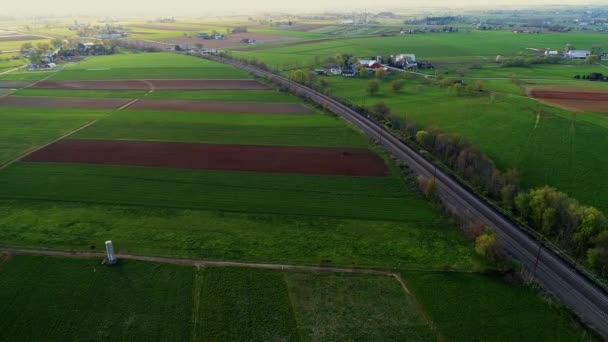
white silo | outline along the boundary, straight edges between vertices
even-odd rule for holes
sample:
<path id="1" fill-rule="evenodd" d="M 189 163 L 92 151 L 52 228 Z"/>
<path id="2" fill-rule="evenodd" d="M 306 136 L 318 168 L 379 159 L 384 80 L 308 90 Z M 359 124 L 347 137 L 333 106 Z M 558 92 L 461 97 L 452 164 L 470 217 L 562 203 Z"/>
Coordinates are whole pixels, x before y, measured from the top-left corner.
<path id="1" fill-rule="evenodd" d="M 111 240 L 105 242 L 107 256 L 106 259 L 106 264 L 107 264 L 111 265 L 116 263 L 117 261 L 117 259 L 114 253 L 114 250 L 113 245 Z"/>

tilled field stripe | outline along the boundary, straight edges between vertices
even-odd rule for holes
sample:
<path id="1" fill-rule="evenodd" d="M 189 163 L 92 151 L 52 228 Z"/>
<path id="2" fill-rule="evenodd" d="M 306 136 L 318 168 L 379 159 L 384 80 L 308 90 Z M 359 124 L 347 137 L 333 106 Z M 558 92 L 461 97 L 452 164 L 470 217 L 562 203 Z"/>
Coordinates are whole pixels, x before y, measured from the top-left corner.
<path id="1" fill-rule="evenodd" d="M 138 99 L 135 99 L 118 108 L 118 110 L 121 110 L 125 109 L 138 101 L 139 101 L 139 97 Z"/>
<path id="2" fill-rule="evenodd" d="M 65 134 L 54 140 L 43 145 L 38 146 L 26 151 L 22 154 L 12 160 L 0 165 L 0 171 L 15 163 L 21 160 L 31 154 L 44 148 L 65 138 L 69 137 L 69 136 L 94 124 L 98 121 L 94 120 L 90 122 Z"/>

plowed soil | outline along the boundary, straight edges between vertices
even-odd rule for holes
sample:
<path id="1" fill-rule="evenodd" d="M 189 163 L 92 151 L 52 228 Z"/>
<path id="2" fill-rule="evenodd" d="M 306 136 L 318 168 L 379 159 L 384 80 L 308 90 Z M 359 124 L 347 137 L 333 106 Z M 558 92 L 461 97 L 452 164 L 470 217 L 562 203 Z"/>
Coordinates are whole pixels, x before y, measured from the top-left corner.
<path id="1" fill-rule="evenodd" d="M 129 109 L 163 110 L 176 111 L 211 112 L 225 112 L 248 113 L 265 113 L 274 114 L 278 113 L 289 114 L 311 114 L 312 112 L 309 108 L 300 104 L 278 103 L 242 103 L 220 102 L 183 101 L 179 100 L 156 100 L 142 99 L 129 106 Z"/>
<path id="2" fill-rule="evenodd" d="M 543 88 L 539 89 L 534 89 L 529 92 L 531 96 L 547 104 L 570 110 L 579 111 L 602 112 L 608 112 L 608 91 L 592 90 L 572 88 L 562 88 L 550 89 Z"/>
<path id="3" fill-rule="evenodd" d="M 0 106 L 13 106 L 43 108 L 77 108 L 100 109 L 112 109 L 119 108 L 132 100 L 128 99 L 115 99 L 93 98 L 71 98 L 49 97 L 27 97 L 7 96 L 9 97 L 0 98 Z"/>
<path id="4" fill-rule="evenodd" d="M 551 99 L 560 99 L 579 100 L 602 101 L 608 101 L 608 92 L 596 91 L 570 90 L 532 90 L 531 95 L 536 98 Z"/>
<path id="5" fill-rule="evenodd" d="M 305 174 L 357 176 L 388 176 L 388 170 L 383 160 L 377 155 L 367 149 L 337 148 L 289 147 L 281 146 L 232 145 L 137 141 L 91 140 L 63 140 L 31 154 L 22 160 L 33 162 L 78 163 L 190 169 L 196 169 Z"/>
<path id="6" fill-rule="evenodd" d="M 168 79 L 164 80 L 93 80 L 71 81 L 44 81 L 36 83 L 32 88 L 57 89 L 79 89 L 102 90 L 148 90 L 152 89 L 171 90 L 261 90 L 268 89 L 267 86 L 255 80 L 222 80 L 200 79 L 196 80 L 180 79 Z"/>

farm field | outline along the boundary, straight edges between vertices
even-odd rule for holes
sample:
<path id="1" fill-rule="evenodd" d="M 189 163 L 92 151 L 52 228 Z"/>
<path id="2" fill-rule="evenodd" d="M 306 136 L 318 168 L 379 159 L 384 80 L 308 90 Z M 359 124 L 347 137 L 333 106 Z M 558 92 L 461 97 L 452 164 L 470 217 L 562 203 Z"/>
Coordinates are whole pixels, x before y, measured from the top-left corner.
<path id="1" fill-rule="evenodd" d="M 333 96 L 358 105 L 369 106 L 382 101 L 400 116 L 417 121 L 421 127 L 437 127 L 446 132 L 462 135 L 487 154 L 503 169 L 515 168 L 521 173 L 524 186 L 530 187 L 550 184 L 585 203 L 608 210 L 603 199 L 608 191 L 608 184 L 603 176 L 608 168 L 601 160 L 597 147 L 606 145 L 606 123 L 602 114 L 593 112 L 577 112 L 576 123 L 572 122 L 572 112 L 566 109 L 541 105 L 542 115 L 540 122 L 536 125 L 537 102 L 524 96 L 526 91 L 508 79 L 513 77 L 527 83 L 558 86 L 573 86 L 608 90 L 607 85 L 573 80 L 575 74 L 587 74 L 602 69 L 596 66 L 576 64 L 535 66 L 527 68 L 498 68 L 493 61 L 496 55 L 510 56 L 533 46 L 540 45 L 558 49 L 569 41 L 583 47 L 596 45 L 598 34 L 588 33 L 518 35 L 508 32 L 489 32 L 474 31 L 454 34 L 425 34 L 400 37 L 360 38 L 279 48 L 235 51 L 234 55 L 258 60 L 287 71 L 295 67 L 313 68 L 322 64 L 325 59 L 339 53 L 351 53 L 357 56 L 384 55 L 401 51 L 415 52 L 419 59 L 438 61 L 461 57 L 470 67 L 478 56 L 486 56 L 486 60 L 479 59 L 482 69 L 464 69 L 464 79 L 474 84 L 476 78 L 505 78 L 505 80 L 482 80 L 486 88 L 500 93 L 496 96 L 458 97 L 449 94 L 448 90 L 413 79 L 408 79 L 403 92 L 396 94 L 390 89 L 391 78 L 383 82 L 378 95 L 370 96 L 365 92 L 368 80 L 327 77 L 328 87 Z M 468 44 L 470 38 L 497 42 L 497 44 Z M 459 77 L 451 71 L 447 76 Z M 594 105 L 583 108 L 598 108 Z"/>
<path id="2" fill-rule="evenodd" d="M 535 337 L 539 339 L 594 340 L 590 335 L 577 331 L 575 323 L 558 311 L 545 315 L 538 315 L 546 305 L 532 290 L 515 287 L 478 275 L 409 272 L 406 279 L 407 286 L 424 295 L 416 297 L 405 292 L 396 279 L 384 276 L 372 275 L 207 267 L 201 268 L 125 260 L 111 267 L 101 265 L 97 259 L 10 255 L 0 259 L 0 296 L 5 304 L 0 310 L 5 318 L 0 324 L 0 337 L 31 338 L 38 336 L 48 341 L 85 338 L 142 337 L 180 341 L 237 340 L 341 340 L 355 338 L 370 340 L 392 340 L 407 336 L 423 342 L 453 336 L 480 341 L 498 334 L 506 339 Z M 526 311 L 525 328 L 513 328 L 511 311 Z M 448 296 L 452 302 L 467 304 L 453 307 L 456 311 L 445 311 L 445 301 Z M 471 329 L 461 324 L 468 315 L 474 315 L 475 328 Z M 23 322 L 36 322 L 37 329 L 33 331 Z M 484 313 L 484 321 L 479 325 L 477 310 Z M 430 297 L 427 290 L 437 285 L 438 289 Z M 475 291 L 473 296 L 461 296 L 463 291 Z M 506 289 L 515 297 L 502 297 Z M 502 320 L 488 319 L 493 316 L 501 316 Z M 431 312 L 428 316 L 422 313 L 423 308 Z M 76 314 L 79 318 L 77 322 L 72 319 Z"/>
<path id="3" fill-rule="evenodd" d="M 12 95 L 21 96 L 62 97 L 77 97 L 81 98 L 86 97 L 115 98 L 140 98 L 145 97 L 149 99 L 193 100 L 212 102 L 240 102 L 249 103 L 254 102 L 271 103 L 296 103 L 300 102 L 298 98 L 286 92 L 282 92 L 262 90 L 237 91 L 233 90 L 210 90 L 206 91 L 198 90 L 156 90 L 150 94 L 147 90 L 85 90 L 63 89 L 40 89 L 28 88 L 17 91 Z"/>
<path id="4" fill-rule="evenodd" d="M 418 59 L 436 62 L 458 58 L 462 61 L 483 63 L 493 61 L 497 55 L 509 56 L 524 52 L 526 48 L 541 48 L 562 49 L 568 43 L 574 43 L 581 48 L 598 45 L 605 48 L 607 43 L 601 34 L 585 33 L 550 33 L 535 35 L 518 35 L 508 31 L 474 31 L 446 34 L 421 34 L 386 37 L 348 38 L 326 42 L 314 42 L 292 46 L 267 48 L 263 46 L 245 51 L 235 51 L 234 55 L 263 61 L 272 67 L 287 69 L 299 65 L 314 65 L 315 57 L 321 61 L 340 53 L 351 54 L 358 57 L 364 57 L 402 53 L 415 53 Z M 479 41 L 496 42 L 493 44 L 479 44 Z"/>
<path id="5" fill-rule="evenodd" d="M 411 301 L 395 279 L 383 276 L 315 273 L 311 272 L 255 270 L 235 268 L 201 268 L 133 261 L 123 261 L 112 267 L 102 266 L 97 259 L 71 259 L 56 257 L 10 256 L 0 267 L 0 296 L 5 304 L 1 309 L 6 319 L 0 322 L 0 336 L 13 338 L 38 336 L 47 340 L 56 340 L 88 338 L 105 339 L 116 337 L 129 338 L 169 339 L 174 341 L 245 340 L 298 340 L 347 339 L 353 336 L 382 340 L 406 335 L 415 336 L 417 340 L 432 340 L 432 334 L 428 325 L 418 314 Z M 35 333 L 24 322 L 36 322 Z M 338 314 L 327 317 L 332 310 Z M 335 292 L 342 294 L 336 298 Z"/>
<path id="6" fill-rule="evenodd" d="M 28 150 L 49 142 L 73 130 L 83 126 L 106 115 L 106 112 L 98 110 L 90 110 L 31 108 L 12 108 L 3 107 L 0 113 L 0 165 L 4 164 Z"/>
<path id="7" fill-rule="evenodd" d="M 115 268 L 109 268 L 100 264 L 100 260 L 23 256 L 11 256 L 5 261 L 0 263 L 0 299 L 3 304 L 0 309 L 3 318 L 0 322 L 0 340 L 27 340 L 36 339 L 49 341 L 78 340 L 102 340 L 115 338 L 160 340 L 188 340 L 190 315 L 188 310 L 192 305 L 192 292 L 184 289 L 191 288 L 193 279 L 191 268 L 139 262 L 123 262 Z M 37 327 L 32 329 L 32 323 Z"/>
<path id="8" fill-rule="evenodd" d="M 309 106 L 312 113 L 301 115 L 276 113 L 200 112 L 122 109 L 90 110 L 1 107 L 12 127 L 8 141 L 11 148 L 5 158 L 9 160 L 33 147 L 44 145 L 91 121 L 97 122 L 0 170 L 0 246 L 83 251 L 102 250 L 104 241 L 112 238 L 119 253 L 250 262 L 380 268 L 419 273 L 418 283 L 407 296 L 396 279 L 366 275 L 237 269 L 180 267 L 124 261 L 115 268 L 105 268 L 86 282 L 63 285 L 68 273 L 91 272 L 93 260 L 61 259 L 49 267 L 47 258 L 12 256 L 0 265 L 0 276 L 6 271 L 11 277 L 0 277 L 0 295 L 3 287 L 36 289 L 38 267 L 49 269 L 39 277 L 55 277 L 56 290 L 83 294 L 103 286 L 104 273 L 111 272 L 116 289 L 132 274 L 147 273 L 140 281 L 151 281 L 155 272 L 166 272 L 159 279 L 176 278 L 171 284 L 161 281 L 154 286 L 173 295 L 155 295 L 159 306 L 172 305 L 168 310 L 149 310 L 135 299 L 128 303 L 136 310 L 147 310 L 148 316 L 138 318 L 153 325 L 159 313 L 178 309 L 180 324 L 165 330 L 172 340 L 288 339 L 303 340 L 390 340 L 409 335 L 418 340 L 433 340 L 441 336 L 479 336 L 480 340 L 494 333 L 516 334 L 504 321 L 519 325 L 519 308 L 530 306 L 531 316 L 548 322 L 543 326 L 526 325 L 525 335 L 550 340 L 556 332 L 567 336 L 583 336 L 584 330 L 572 320 L 571 314 L 542 301 L 535 291 L 496 280 L 496 293 L 507 293 L 491 304 L 505 309 L 479 329 L 474 322 L 489 309 L 482 300 L 468 307 L 467 322 L 457 327 L 436 308 L 424 288 L 425 276 L 444 275 L 446 312 L 462 310 L 462 302 L 446 300 L 457 291 L 474 286 L 451 273 L 472 275 L 481 291 L 487 289 L 486 272 L 493 272 L 496 266 L 478 256 L 469 240 L 418 193 L 391 159 L 360 132 L 339 119 Z M 309 164 L 322 163 L 316 172 L 270 173 L 241 170 L 181 169 L 166 165 L 151 167 L 121 165 L 111 158 L 105 166 L 83 160 L 58 162 L 33 158 L 63 144 L 73 144 L 79 141 L 114 142 L 116 156 L 127 155 L 129 143 L 145 147 L 177 143 L 244 146 L 239 152 L 246 154 L 249 148 L 310 148 L 317 151 L 342 150 L 341 156 L 330 162 L 344 165 L 359 152 L 373 155 L 388 172 L 364 176 L 321 174 L 328 162 L 316 158 Z M 93 95 L 91 90 L 25 89 L 16 95 L 98 99 L 104 97 L 120 99 L 183 99 L 245 102 L 259 94 L 258 104 L 278 101 L 305 105 L 298 99 L 270 88 L 250 91 L 203 90 L 161 90 L 150 92 L 134 90 L 103 90 Z M 148 70 L 158 69 L 160 74 L 174 74 L 171 54 L 146 53 L 91 58 L 53 74 L 52 81 L 66 78 L 81 79 L 71 73 L 110 66 L 118 79 L 147 75 Z M 198 80 L 237 73 L 232 68 L 192 57 L 176 56 L 185 69 L 196 67 Z M 6 291 L 16 304 L 10 310 L 28 303 L 25 321 L 32 320 L 36 312 L 53 315 L 45 301 L 29 302 L 25 294 Z M 94 329 L 104 311 L 96 311 L 81 329 Z M 67 124 L 60 120 L 56 129 L 49 129 L 48 123 L 69 114 Z M 127 328 L 101 320 L 101 325 L 119 330 Z M 21 128 L 39 125 L 41 132 Z M 121 295 L 127 298 L 134 295 L 126 291 Z M 101 75 L 88 80 L 108 79 Z M 83 333 L 74 327 L 73 336 Z M 51 270 L 66 267 L 61 273 Z M 149 154 L 161 151 L 151 148 Z"/>

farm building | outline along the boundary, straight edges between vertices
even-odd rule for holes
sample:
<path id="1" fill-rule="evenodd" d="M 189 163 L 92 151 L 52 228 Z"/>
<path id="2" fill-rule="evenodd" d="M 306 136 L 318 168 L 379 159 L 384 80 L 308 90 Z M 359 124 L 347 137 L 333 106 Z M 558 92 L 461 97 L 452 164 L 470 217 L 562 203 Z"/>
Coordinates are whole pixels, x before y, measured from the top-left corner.
<path id="1" fill-rule="evenodd" d="M 544 56 L 558 56 L 560 55 L 559 51 L 555 50 L 546 50 L 544 54 L 546 55 Z"/>
<path id="2" fill-rule="evenodd" d="M 417 63 L 415 54 L 399 54 L 394 57 L 395 62 L 395 66 L 396 65 L 403 68 L 415 68 L 419 65 Z"/>
<path id="3" fill-rule="evenodd" d="M 591 53 L 590 51 L 586 50 L 571 50 L 566 53 L 565 57 L 571 59 L 586 59 Z"/>
<path id="4" fill-rule="evenodd" d="M 603 53 L 601 56 L 601 60 L 604 61 L 608 61 L 608 53 Z"/>
<path id="5" fill-rule="evenodd" d="M 381 64 L 376 60 L 369 60 L 361 59 L 356 63 L 357 67 L 363 67 L 367 68 L 376 69 L 381 67 Z"/>

